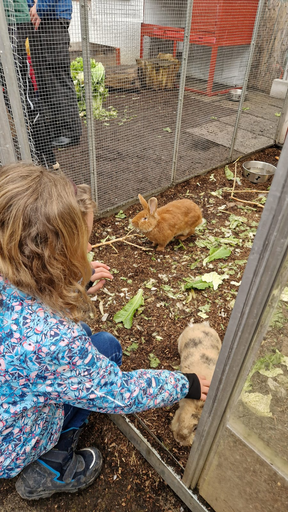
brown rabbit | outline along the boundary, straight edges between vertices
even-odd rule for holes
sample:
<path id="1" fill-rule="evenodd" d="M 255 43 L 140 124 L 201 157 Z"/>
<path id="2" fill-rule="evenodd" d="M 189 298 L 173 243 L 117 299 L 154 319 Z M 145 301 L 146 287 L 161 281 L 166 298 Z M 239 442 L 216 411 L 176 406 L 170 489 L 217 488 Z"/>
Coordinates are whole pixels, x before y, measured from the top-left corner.
<path id="1" fill-rule="evenodd" d="M 139 194 L 138 198 L 143 207 L 143 211 L 139 212 L 132 220 L 132 225 L 141 232 L 146 235 L 149 240 L 152 241 L 154 246 L 158 246 L 156 251 L 162 251 L 169 242 L 175 237 L 184 240 L 194 233 L 196 226 L 202 223 L 202 214 L 200 209 L 192 200 L 186 199 L 176 200 L 167 204 L 157 209 L 157 197 L 150 198 L 148 202 Z"/>
<path id="2" fill-rule="evenodd" d="M 183 332 L 178 339 L 178 349 L 180 354 L 181 360 L 180 368 L 182 373 L 195 373 L 201 376 L 205 376 L 207 380 L 211 380 L 213 375 L 214 371 L 221 347 L 221 341 L 216 331 L 210 327 L 208 322 L 204 322 L 197 324 L 190 323 Z M 179 407 L 175 414 L 171 424 L 172 431 L 177 442 L 184 446 L 188 446 L 192 444 L 204 404 L 201 400 L 187 399 L 183 398 L 179 403 Z"/>

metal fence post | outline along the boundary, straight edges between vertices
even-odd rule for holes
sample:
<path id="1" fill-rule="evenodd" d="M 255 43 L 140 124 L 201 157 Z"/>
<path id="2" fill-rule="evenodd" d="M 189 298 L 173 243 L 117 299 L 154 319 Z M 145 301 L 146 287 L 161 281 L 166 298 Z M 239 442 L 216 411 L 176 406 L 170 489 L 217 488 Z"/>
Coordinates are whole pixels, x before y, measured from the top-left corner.
<path id="1" fill-rule="evenodd" d="M 192 17 L 193 5 L 194 0 L 188 0 L 186 15 L 186 21 L 184 35 L 184 41 L 182 57 L 181 70 L 178 99 L 176 125 L 175 132 L 174 145 L 172 167 L 171 184 L 175 184 L 177 162 L 179 147 L 182 116 L 184 98 L 184 94 L 186 78 L 188 58 L 189 53 L 190 37 Z"/>
<path id="2" fill-rule="evenodd" d="M 233 158 L 233 153 L 239 124 L 240 118 L 242 111 L 242 107 L 244 100 L 251 68 L 253 56 L 254 55 L 256 39 L 258 35 L 259 28 L 261 15 L 265 0 L 259 0 L 259 2 L 256 16 L 252 38 L 248 60 L 245 73 L 241 96 L 238 109 L 231 142 L 229 157 L 230 162 Z"/>
<path id="3" fill-rule="evenodd" d="M 8 32 L 3 2 L 2 0 L 0 2 L 0 51 L 2 56 L 1 60 L 5 77 L 7 88 L 13 115 L 13 119 L 15 126 L 21 154 L 21 159 L 27 162 L 31 162 L 32 161 L 26 126 L 24 118 L 23 111 L 18 85 L 14 62 L 12 50 Z"/>
<path id="4" fill-rule="evenodd" d="M 3 94 L 2 87 L 0 87 L 0 160 L 2 165 L 6 165 L 16 161 L 16 157 L 14 149 L 13 139 L 11 133 L 8 116 L 7 114 L 6 107 Z"/>
<path id="5" fill-rule="evenodd" d="M 93 108 L 92 90 L 91 71 L 90 61 L 89 34 L 88 5 L 88 0 L 80 0 L 80 18 L 81 30 L 82 50 L 84 74 L 85 97 L 86 105 L 86 118 L 87 124 L 89 157 L 90 173 L 92 196 L 97 205 L 98 203 L 97 175 L 96 170 L 96 160 L 95 137 L 94 129 Z"/>

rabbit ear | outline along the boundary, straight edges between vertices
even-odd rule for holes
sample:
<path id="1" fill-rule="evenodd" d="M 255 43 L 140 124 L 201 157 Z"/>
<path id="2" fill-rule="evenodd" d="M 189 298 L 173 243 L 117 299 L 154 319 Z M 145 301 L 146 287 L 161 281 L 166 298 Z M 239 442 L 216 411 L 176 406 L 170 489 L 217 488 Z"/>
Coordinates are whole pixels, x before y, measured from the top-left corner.
<path id="1" fill-rule="evenodd" d="M 141 204 L 144 209 L 148 209 L 148 204 L 144 198 L 141 194 L 138 194 L 138 197 Z"/>
<path id="2" fill-rule="evenodd" d="M 148 204 L 150 214 L 153 215 L 156 213 L 158 202 L 156 197 L 153 197 L 149 199 Z"/>

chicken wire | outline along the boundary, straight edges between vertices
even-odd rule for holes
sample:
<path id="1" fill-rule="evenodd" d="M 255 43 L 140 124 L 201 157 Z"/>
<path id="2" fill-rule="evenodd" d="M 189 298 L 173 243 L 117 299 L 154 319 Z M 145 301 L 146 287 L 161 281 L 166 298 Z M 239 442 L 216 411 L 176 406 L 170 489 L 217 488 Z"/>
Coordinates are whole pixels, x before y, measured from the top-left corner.
<path id="1" fill-rule="evenodd" d="M 26 62 L 22 62 L 18 51 L 17 42 L 21 34 L 17 30 L 13 0 L 6 0 L 5 10 L 1 11 L 1 20 L 0 71 L 1 103 L 1 146 L 8 140 L 12 142 L 8 152 L 10 156 L 7 161 L 1 150 L 0 157 L 0 163 L 3 164 L 15 159 L 19 160 L 24 158 L 29 159 L 32 157 L 35 163 L 38 163 L 35 151 L 33 139 L 31 133 L 25 96 L 25 84 L 22 79 L 22 69 L 26 66 Z M 3 117 L 9 124 L 4 128 Z M 7 45 L 9 45 L 11 50 L 7 56 Z M 20 106 L 21 112 L 16 112 L 17 106 Z M 15 91 L 15 86 L 18 94 L 18 98 L 16 98 Z M 9 139 L 7 139 L 7 131 L 9 132 Z M 17 118 L 19 113 L 22 119 Z M 3 23 L 6 18 L 7 24 Z M 29 147 L 27 145 L 27 138 Z"/>
<path id="2" fill-rule="evenodd" d="M 78 184 L 84 182 L 91 184 L 100 214 L 121 207 L 137 198 L 138 193 L 145 195 L 154 194 L 171 185 L 255 151 L 274 144 L 284 99 L 269 96 L 273 79 L 280 77 L 287 50 L 283 41 L 287 35 L 283 19 L 284 3 L 274 0 L 128 0 L 81 0 L 72 2 L 72 17 L 69 28 L 69 40 L 62 41 L 63 45 L 69 45 L 69 60 L 74 63 L 73 81 L 66 76 L 66 91 L 59 88 L 60 76 L 55 65 L 61 44 L 55 47 L 54 26 L 46 34 L 46 53 L 43 61 L 43 42 L 39 36 L 41 24 L 37 32 L 31 35 L 32 76 L 36 80 L 38 108 L 46 123 L 43 137 L 52 150 L 63 171 Z M 103 64 L 105 71 L 105 84 L 88 73 L 90 58 Z M 231 93 L 236 89 L 244 93 L 234 102 Z M 43 69 L 50 69 L 51 81 L 42 78 Z M 59 137 L 69 140 L 69 145 L 56 145 Z M 74 87 L 77 94 L 79 113 L 75 108 Z M 74 64 L 83 58 L 83 71 Z M 66 126 L 61 126 L 61 118 L 66 120 Z M 269 70 L 265 66 L 265 58 L 269 65 Z M 266 37 L 271 30 L 271 39 Z M 21 99 L 25 108 L 25 98 Z"/>

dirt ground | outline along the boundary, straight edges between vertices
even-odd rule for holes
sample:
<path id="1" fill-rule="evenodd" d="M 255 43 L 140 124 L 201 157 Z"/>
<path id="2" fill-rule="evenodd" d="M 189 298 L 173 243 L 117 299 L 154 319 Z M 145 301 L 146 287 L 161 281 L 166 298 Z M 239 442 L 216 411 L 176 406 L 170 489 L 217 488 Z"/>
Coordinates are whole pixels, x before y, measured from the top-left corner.
<path id="1" fill-rule="evenodd" d="M 142 208 L 137 203 L 123 212 L 95 221 L 91 243 L 107 243 L 94 249 L 95 258 L 109 265 L 114 277 L 98 294 L 95 303 L 95 314 L 89 325 L 95 330 L 106 330 L 119 337 L 124 351 L 123 369 L 127 371 L 142 368 L 157 367 L 171 370 L 179 368 L 179 355 L 177 349 L 177 338 L 191 319 L 198 323 L 207 320 L 223 339 L 263 208 L 254 204 L 242 203 L 231 198 L 232 180 L 227 180 L 223 166 L 201 176 L 197 176 L 160 194 L 158 200 L 160 206 L 174 199 L 189 198 L 199 204 L 206 222 L 194 236 L 183 242 L 173 240 L 163 252 L 156 252 L 148 239 L 134 236 L 126 239 L 135 246 L 122 241 L 106 244 L 116 238 L 123 237 L 129 233 L 129 220 Z M 0 482 L 0 512 L 53 511 L 114 512 L 121 509 L 130 512 L 188 512 L 188 509 L 115 426 L 106 415 L 93 413 L 80 441 L 82 445 L 95 445 L 102 451 L 104 463 L 101 475 L 88 490 L 72 495 L 56 495 L 49 499 L 33 503 L 24 502 L 14 490 L 15 479 Z M 169 426 L 177 407 L 171 407 L 138 414 L 163 446 L 156 444 L 157 450 L 163 458 L 181 477 L 189 454 L 189 448 L 179 446 L 174 439 Z M 259 203 L 264 201 L 272 179 L 263 184 L 253 184 L 242 176 L 241 161 L 237 163 L 237 174 L 241 183 L 235 186 L 236 190 L 249 190 L 235 196 L 246 201 Z M 122 323 L 115 323 L 113 316 L 142 288 L 145 303 L 135 314 L 131 329 L 125 328 Z M 187 281 L 211 272 L 216 272 L 224 279 L 217 289 L 184 289 Z M 203 266 L 203 260 L 207 257 L 213 244 L 224 246 L 232 251 L 226 259 L 218 259 Z M 269 148 L 248 157 L 253 160 L 261 160 L 277 165 L 280 148 Z M 141 429 L 137 418 L 131 415 L 130 419 Z M 235 166 L 231 164 L 228 168 L 234 173 Z M 154 443 L 151 437 L 146 433 L 150 443 Z"/>

